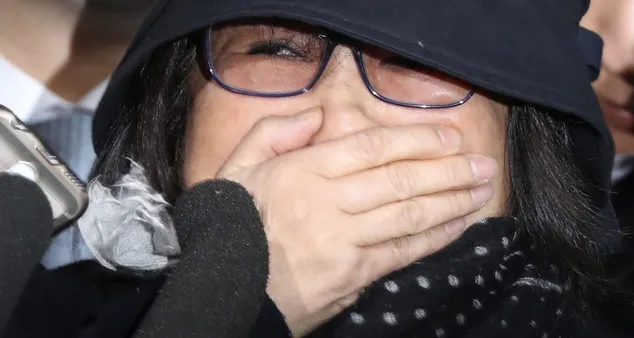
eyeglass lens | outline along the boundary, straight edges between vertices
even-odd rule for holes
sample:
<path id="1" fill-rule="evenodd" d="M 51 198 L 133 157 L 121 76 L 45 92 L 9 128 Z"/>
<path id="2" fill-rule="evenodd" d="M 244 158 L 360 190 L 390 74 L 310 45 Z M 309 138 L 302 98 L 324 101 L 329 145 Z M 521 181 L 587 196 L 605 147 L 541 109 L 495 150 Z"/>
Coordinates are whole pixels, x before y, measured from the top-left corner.
<path id="1" fill-rule="evenodd" d="M 327 56 L 328 40 L 319 36 L 317 31 L 305 28 L 288 26 L 252 23 L 226 25 L 212 31 L 210 51 L 211 63 L 215 75 L 224 85 L 242 91 L 265 95 L 277 95 L 300 91 L 310 86 L 320 74 L 323 65 Z M 363 47 L 361 60 L 369 83 L 375 92 L 387 99 L 408 104 L 433 105 L 451 105 L 463 100 L 471 93 L 471 87 L 444 74 L 408 60 L 386 51 L 370 47 Z"/>

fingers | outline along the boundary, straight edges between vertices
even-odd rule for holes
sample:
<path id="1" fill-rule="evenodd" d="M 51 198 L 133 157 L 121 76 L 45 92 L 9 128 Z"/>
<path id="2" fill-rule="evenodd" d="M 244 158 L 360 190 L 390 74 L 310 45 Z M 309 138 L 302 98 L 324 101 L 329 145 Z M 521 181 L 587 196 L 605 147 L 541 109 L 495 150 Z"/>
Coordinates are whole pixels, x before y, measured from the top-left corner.
<path id="1" fill-rule="evenodd" d="M 377 280 L 392 272 L 403 268 L 419 260 L 436 252 L 450 244 L 462 234 L 466 226 L 464 218 L 459 218 L 442 225 L 434 227 L 424 232 L 371 246 L 365 248 L 366 259 L 370 262 L 370 265 L 376 268 L 372 270 L 372 281 Z"/>
<path id="2" fill-rule="evenodd" d="M 341 190 L 336 194 L 338 197 L 337 204 L 342 211 L 354 214 L 368 211 L 383 205 L 443 191 L 471 188 L 489 181 L 497 172 L 497 164 L 492 158 L 476 155 L 456 155 L 433 160 L 421 161 L 401 161 L 384 166 L 364 171 L 338 179 L 334 182 Z"/>
<path id="3" fill-rule="evenodd" d="M 322 122 L 322 111 L 318 109 L 311 109 L 291 116 L 270 116 L 259 121 L 235 149 L 221 170 L 218 176 L 222 176 L 232 172 L 238 168 L 256 165 L 281 154 L 306 146 L 312 137 L 319 129 Z"/>
<path id="4" fill-rule="evenodd" d="M 395 161 L 438 158 L 457 153 L 461 145 L 461 136 L 456 130 L 446 127 L 427 124 L 416 124 L 393 127 L 385 127 L 369 129 L 314 146 L 304 154 L 311 164 L 314 172 L 324 177 L 329 178 L 341 177 L 356 172 L 381 166 Z"/>
<path id="5" fill-rule="evenodd" d="M 356 245 L 361 246 L 373 245 L 408 236 L 418 235 L 446 222 L 463 217 L 480 209 L 489 201 L 493 194 L 493 189 L 490 182 L 468 190 L 443 192 L 414 198 L 391 204 L 360 214 L 352 216 L 354 220 L 346 230 Z"/>

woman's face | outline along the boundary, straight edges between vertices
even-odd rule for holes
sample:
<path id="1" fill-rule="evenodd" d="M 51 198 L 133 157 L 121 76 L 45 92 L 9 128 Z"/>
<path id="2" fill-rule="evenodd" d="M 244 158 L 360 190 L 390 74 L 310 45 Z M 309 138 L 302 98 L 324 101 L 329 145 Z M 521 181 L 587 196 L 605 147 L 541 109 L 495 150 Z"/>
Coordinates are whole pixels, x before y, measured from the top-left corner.
<path id="1" fill-rule="evenodd" d="M 182 175 L 184 186 L 189 187 L 207 179 L 212 179 L 242 139 L 259 120 L 269 115 L 293 115 L 311 108 L 319 108 L 323 113 L 323 124 L 310 144 L 322 142 L 373 127 L 426 123 L 443 125 L 459 130 L 463 139 L 463 152 L 486 155 L 496 159 L 500 169 L 492 183 L 495 193 L 487 206 L 470 217 L 469 222 L 488 216 L 496 216 L 502 213 L 506 196 L 504 154 L 506 134 L 507 110 L 505 106 L 477 93 L 466 103 L 452 108 L 434 109 L 407 108 L 384 102 L 372 95 L 363 80 L 353 54 L 348 47 L 340 45 L 335 48 L 328 64 L 315 86 L 304 94 L 282 98 L 267 98 L 237 94 L 223 88 L 215 81 L 207 81 L 195 66 L 192 83 L 197 92 L 186 132 L 186 150 Z M 212 58 L 216 72 L 228 84 L 245 89 L 288 91 L 306 83 L 311 76 L 301 74 L 312 74 L 311 62 L 318 65 L 324 45 L 318 37 L 318 32 L 312 28 L 285 25 L 281 27 L 269 23 L 265 26 L 251 24 L 229 25 L 216 30 L 212 35 Z M 397 83 L 389 76 L 377 73 L 375 89 L 383 88 L 384 94 L 421 103 L 445 103 L 459 100 L 470 88 L 458 82 L 425 70 L 424 85 L 420 84 L 421 76 L 417 75 Z M 412 74 L 401 70 L 412 66 L 384 51 L 363 47 L 368 73 L 372 72 L 372 65 L 386 65 L 397 71 L 385 72 L 392 74 Z M 284 73 L 281 66 L 293 63 L 296 69 Z M 408 92 L 414 82 L 416 91 Z M 271 66 L 270 59 L 280 60 Z"/>

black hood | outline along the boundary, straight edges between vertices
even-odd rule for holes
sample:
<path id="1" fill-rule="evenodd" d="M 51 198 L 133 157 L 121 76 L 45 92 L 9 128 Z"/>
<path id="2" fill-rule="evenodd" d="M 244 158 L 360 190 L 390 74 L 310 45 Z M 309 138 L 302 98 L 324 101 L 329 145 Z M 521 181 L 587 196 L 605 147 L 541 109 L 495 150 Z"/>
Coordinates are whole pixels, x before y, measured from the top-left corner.
<path id="1" fill-rule="evenodd" d="M 96 115 L 93 128 L 95 149 L 98 154 L 103 150 L 112 122 L 116 119 L 130 77 L 157 47 L 216 23 L 231 19 L 249 17 L 275 17 L 295 19 L 322 26 L 367 43 L 379 46 L 438 69 L 486 90 L 549 108 L 571 119 L 571 131 L 575 147 L 576 165 L 597 188 L 593 195 L 595 206 L 603 210 L 603 215 L 613 219 L 609 198 L 610 175 L 613 157 L 613 143 L 590 83 L 582 46 L 579 42 L 579 21 L 587 9 L 589 0 L 442 0 L 223 0 L 164 0 L 158 2 L 149 14 L 112 79 Z"/>

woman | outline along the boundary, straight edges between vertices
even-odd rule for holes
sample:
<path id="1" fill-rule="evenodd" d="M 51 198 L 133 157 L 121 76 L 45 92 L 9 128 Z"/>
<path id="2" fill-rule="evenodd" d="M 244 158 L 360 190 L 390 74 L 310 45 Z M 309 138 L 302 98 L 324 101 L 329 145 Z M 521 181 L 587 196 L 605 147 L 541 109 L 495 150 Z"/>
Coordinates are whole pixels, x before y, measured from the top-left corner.
<path id="1" fill-rule="evenodd" d="M 396 8 L 382 1 L 325 0 L 283 2 L 178 0 L 161 2 L 151 13 L 113 79 L 95 119 L 94 140 L 99 157 L 90 189 L 93 203 L 79 226 L 97 261 L 118 274 L 153 275 L 175 265 L 180 251 L 177 234 L 188 229 L 174 229 L 168 213 L 181 192 L 207 180 L 228 180 L 251 194 L 250 208 L 259 212 L 270 245 L 270 273 L 267 293 L 285 320 L 279 333 L 259 322 L 253 332 L 269 338 L 281 335 L 328 337 L 553 337 L 577 334 L 569 325 L 593 310 L 589 307 L 610 293 L 601 267 L 599 244 L 602 216 L 611 217 L 607 192 L 612 144 L 588 80 L 576 40 L 579 19 L 586 9 L 582 3 L 541 1 L 522 2 L 490 1 L 486 6 L 466 1 L 401 1 Z"/>

